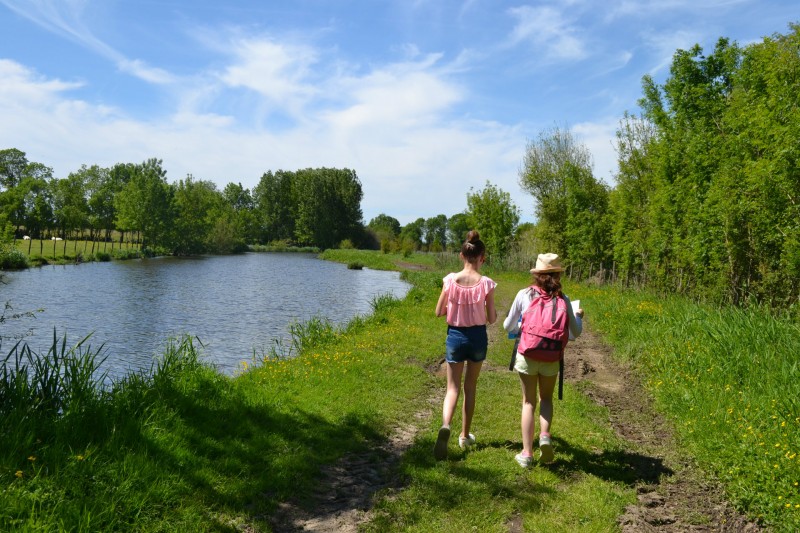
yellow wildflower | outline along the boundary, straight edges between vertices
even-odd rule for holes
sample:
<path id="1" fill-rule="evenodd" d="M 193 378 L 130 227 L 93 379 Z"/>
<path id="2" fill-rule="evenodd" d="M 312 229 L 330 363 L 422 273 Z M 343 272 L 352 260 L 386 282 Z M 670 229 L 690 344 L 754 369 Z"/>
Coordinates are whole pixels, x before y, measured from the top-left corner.
<path id="1" fill-rule="evenodd" d="M 18 478 L 22 478 L 23 476 L 23 472 L 21 470 L 17 470 L 15 473 L 15 476 Z"/>

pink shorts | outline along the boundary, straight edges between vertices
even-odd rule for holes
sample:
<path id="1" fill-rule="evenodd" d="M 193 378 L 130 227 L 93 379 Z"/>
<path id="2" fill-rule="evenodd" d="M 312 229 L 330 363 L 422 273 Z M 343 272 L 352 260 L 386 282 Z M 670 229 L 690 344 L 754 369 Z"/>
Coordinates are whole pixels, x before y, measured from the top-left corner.
<path id="1" fill-rule="evenodd" d="M 546 377 L 558 376 L 560 365 L 559 361 L 551 362 L 546 362 L 538 361 L 524 357 L 522 354 L 517 353 L 514 368 L 519 373 L 533 376 L 540 375 Z"/>

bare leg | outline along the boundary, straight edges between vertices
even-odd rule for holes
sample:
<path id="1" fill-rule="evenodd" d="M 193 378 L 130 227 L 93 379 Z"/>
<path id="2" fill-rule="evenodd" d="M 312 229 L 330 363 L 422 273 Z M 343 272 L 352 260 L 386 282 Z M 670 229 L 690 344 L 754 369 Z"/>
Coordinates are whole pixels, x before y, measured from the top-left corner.
<path id="1" fill-rule="evenodd" d="M 477 383 L 482 366 L 482 362 L 470 362 L 466 363 L 466 370 L 463 387 L 464 389 L 464 395 L 461 437 L 465 438 L 469 436 L 469 432 L 475 408 Z"/>
<path id="2" fill-rule="evenodd" d="M 549 434 L 552 421 L 553 411 L 553 394 L 555 386 L 557 380 L 557 376 L 552 376 L 548 377 L 539 375 L 539 381 L 540 419 L 540 433 Z"/>
<path id="3" fill-rule="evenodd" d="M 465 363 L 447 363 L 447 385 L 446 392 L 443 404 L 443 425 L 449 427 L 451 423 L 455 410 L 459 396 L 461 387 L 461 379 Z"/>
<path id="4" fill-rule="evenodd" d="M 520 373 L 522 394 L 521 426 L 523 446 L 523 455 L 532 456 L 535 425 L 535 415 L 537 396 L 537 391 L 538 377 Z"/>

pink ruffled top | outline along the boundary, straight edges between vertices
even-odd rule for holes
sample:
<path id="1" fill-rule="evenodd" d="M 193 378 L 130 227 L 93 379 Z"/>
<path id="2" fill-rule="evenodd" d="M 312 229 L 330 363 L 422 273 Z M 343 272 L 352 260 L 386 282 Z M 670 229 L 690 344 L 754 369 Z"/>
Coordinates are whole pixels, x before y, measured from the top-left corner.
<path id="1" fill-rule="evenodd" d="M 476 284 L 471 286 L 462 286 L 455 281 L 456 273 L 450 273 L 443 280 L 443 286 L 447 293 L 447 303 L 446 320 L 449 325 L 457 327 L 465 327 L 485 325 L 487 321 L 485 306 L 487 294 L 495 288 L 497 283 L 483 275 Z"/>

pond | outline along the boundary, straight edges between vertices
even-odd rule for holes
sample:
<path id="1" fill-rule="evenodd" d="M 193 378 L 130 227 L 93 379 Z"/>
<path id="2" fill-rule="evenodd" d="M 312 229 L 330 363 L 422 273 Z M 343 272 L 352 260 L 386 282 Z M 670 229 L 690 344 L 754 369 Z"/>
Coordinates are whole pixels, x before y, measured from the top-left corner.
<path id="1" fill-rule="evenodd" d="M 243 361 L 251 361 L 254 354 L 266 354 L 276 341 L 286 343 L 290 324 L 316 317 L 325 318 L 340 326 L 355 317 L 372 313 L 371 303 L 376 296 L 387 294 L 402 299 L 409 287 L 396 272 L 348 269 L 345 265 L 317 259 L 314 255 L 294 253 L 249 253 L 244 255 L 185 258 L 159 258 L 75 265 L 49 266 L 2 274 L 5 284 L 0 285 L 0 305 L 8 303 L 14 308 L 5 314 L 39 310 L 34 317 L 7 321 L 2 326 L 4 356 L 15 342 L 7 338 L 31 332 L 25 339 L 34 351 L 45 354 L 52 343 L 54 327 L 60 339 L 65 333 L 70 347 L 90 333 L 89 343 L 94 349 L 103 344 L 104 368 L 113 377 L 140 369 L 149 369 L 154 359 L 162 354 L 168 340 L 186 334 L 196 337 L 204 346 L 205 359 L 227 374 L 233 374 Z"/>

